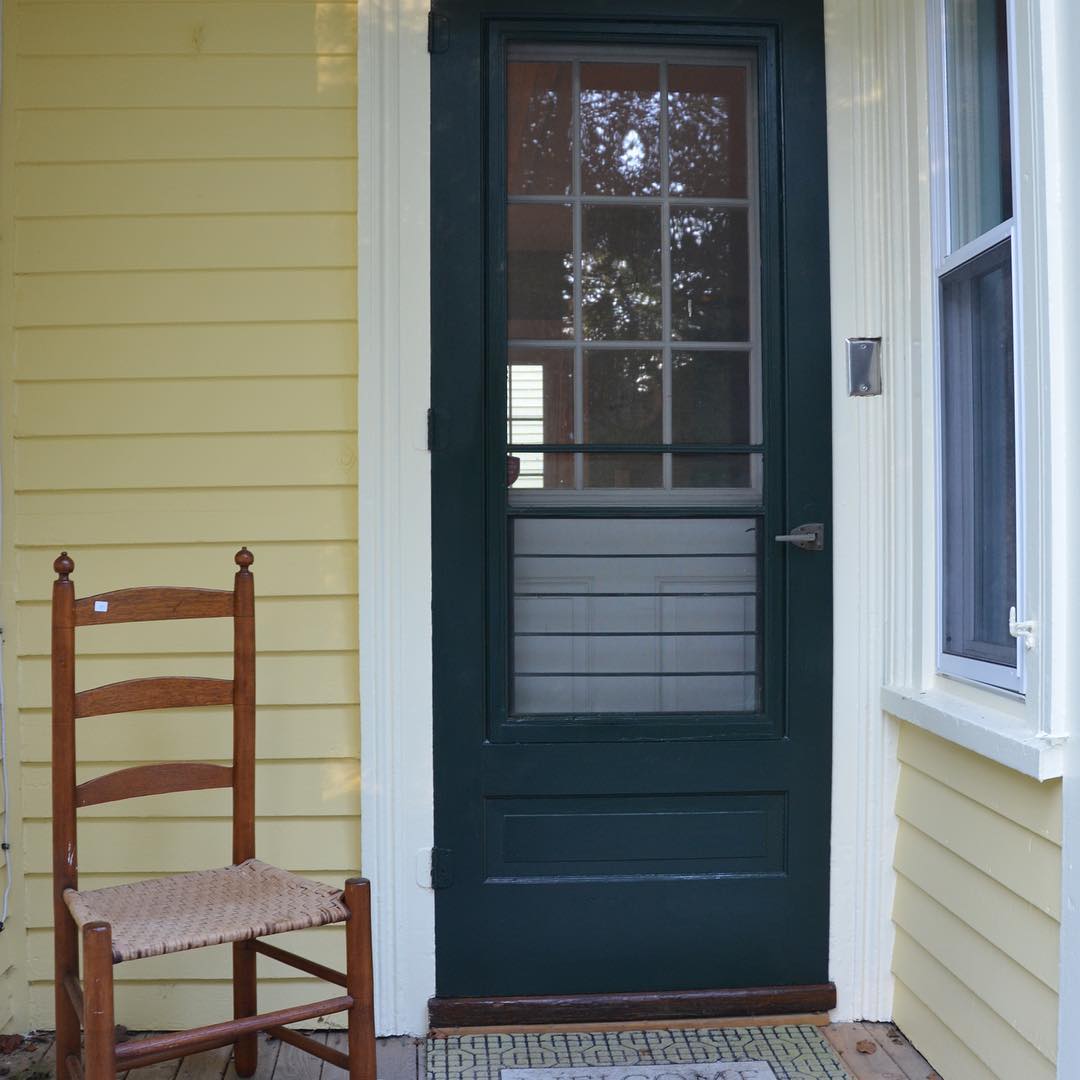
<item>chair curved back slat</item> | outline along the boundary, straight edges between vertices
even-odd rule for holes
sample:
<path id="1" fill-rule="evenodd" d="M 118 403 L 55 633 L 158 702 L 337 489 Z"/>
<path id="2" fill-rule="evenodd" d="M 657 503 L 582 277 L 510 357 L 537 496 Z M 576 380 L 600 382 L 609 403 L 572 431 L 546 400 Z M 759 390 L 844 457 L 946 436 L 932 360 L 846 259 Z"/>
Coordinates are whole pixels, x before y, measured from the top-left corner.
<path id="1" fill-rule="evenodd" d="M 76 806 L 82 807 L 131 798 L 163 793 L 231 787 L 234 770 L 230 767 L 214 764 L 181 762 L 142 765 L 122 769 L 84 782 L 76 786 Z"/>
<path id="2" fill-rule="evenodd" d="M 220 617 L 232 617 L 234 613 L 234 595 L 232 591 L 179 587 L 136 587 L 98 594 L 75 601 L 75 623 L 77 627 L 96 625 L 109 625 L 127 622 Z"/>
<path id="3" fill-rule="evenodd" d="M 134 679 L 105 685 L 77 693 L 75 697 L 75 718 L 156 709 L 227 705 L 233 703 L 233 681 L 218 678 L 166 676 Z"/>

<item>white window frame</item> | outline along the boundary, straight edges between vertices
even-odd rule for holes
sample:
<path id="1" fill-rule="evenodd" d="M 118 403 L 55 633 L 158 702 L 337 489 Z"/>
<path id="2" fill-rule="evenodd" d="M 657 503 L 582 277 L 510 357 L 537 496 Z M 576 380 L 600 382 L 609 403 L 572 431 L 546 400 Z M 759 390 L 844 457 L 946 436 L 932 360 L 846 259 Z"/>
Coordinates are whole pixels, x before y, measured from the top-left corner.
<path id="1" fill-rule="evenodd" d="M 944 648 L 944 515 L 941 504 L 945 494 L 942 382 L 942 282 L 945 276 L 1001 243 L 1009 241 L 1012 277 L 1015 481 L 1016 593 L 1017 620 L 1026 620 L 1026 537 L 1024 407 L 1024 326 L 1021 204 L 1019 193 L 1021 163 L 1018 148 L 1018 121 L 1015 0 L 1005 0 L 1008 42 L 1010 161 L 1012 176 L 1012 216 L 954 251 L 950 251 L 952 234 L 949 159 L 948 71 L 946 52 L 946 0 L 929 0 L 930 73 L 931 203 L 933 277 L 935 477 L 936 495 L 934 506 L 936 555 L 935 620 L 936 664 L 938 674 L 983 688 L 1021 698 L 1027 696 L 1027 671 L 1025 638 L 1016 639 L 1016 665 L 1012 667 L 947 653 Z"/>

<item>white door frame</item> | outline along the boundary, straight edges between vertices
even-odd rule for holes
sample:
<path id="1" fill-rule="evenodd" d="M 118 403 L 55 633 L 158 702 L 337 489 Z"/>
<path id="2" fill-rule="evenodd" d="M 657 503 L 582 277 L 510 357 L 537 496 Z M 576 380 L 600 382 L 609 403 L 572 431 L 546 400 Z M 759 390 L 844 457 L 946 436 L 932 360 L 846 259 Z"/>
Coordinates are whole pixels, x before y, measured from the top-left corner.
<path id="1" fill-rule="evenodd" d="M 428 862 L 433 835 L 430 465 L 425 443 L 430 382 L 429 253 L 429 80 L 426 0 L 358 0 L 359 272 L 359 555 L 363 868 L 374 886 L 377 1027 L 380 1034 L 421 1034 L 427 1027 L 426 1002 L 434 991 L 434 905 Z M 833 268 L 835 673 L 830 972 L 839 992 L 838 1019 L 887 1019 L 891 1016 L 891 910 L 895 732 L 878 704 L 887 643 L 882 640 L 885 530 L 900 527 L 885 518 L 886 438 L 897 419 L 881 399 L 849 400 L 843 392 L 843 336 L 881 333 L 889 285 L 882 272 L 886 252 L 862 221 L 889 164 L 875 150 L 886 118 L 872 100 L 870 80 L 905 77 L 899 60 L 881 55 L 879 24 L 909 17 L 918 0 L 826 0 Z M 912 330 L 895 318 L 888 328 L 902 338 Z M 894 179 L 889 194 L 909 199 Z M 880 63 L 866 66 L 867 49 Z"/>

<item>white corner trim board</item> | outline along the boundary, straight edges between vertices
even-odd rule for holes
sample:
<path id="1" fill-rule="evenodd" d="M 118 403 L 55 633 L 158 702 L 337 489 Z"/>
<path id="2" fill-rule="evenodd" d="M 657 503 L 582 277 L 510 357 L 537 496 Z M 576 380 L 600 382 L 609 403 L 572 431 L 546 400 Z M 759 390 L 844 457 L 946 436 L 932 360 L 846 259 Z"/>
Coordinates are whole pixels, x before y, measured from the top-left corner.
<path id="1" fill-rule="evenodd" d="M 360 0 L 358 11 L 359 546 L 361 750 L 361 835 L 363 872 L 372 879 L 377 1034 L 420 1034 L 427 1030 L 426 1002 L 434 991 L 434 900 L 429 886 L 417 875 L 417 851 L 430 851 L 433 838 L 430 465 L 426 442 L 426 413 L 430 396 L 429 237 L 429 82 L 426 3 L 421 0 Z"/>

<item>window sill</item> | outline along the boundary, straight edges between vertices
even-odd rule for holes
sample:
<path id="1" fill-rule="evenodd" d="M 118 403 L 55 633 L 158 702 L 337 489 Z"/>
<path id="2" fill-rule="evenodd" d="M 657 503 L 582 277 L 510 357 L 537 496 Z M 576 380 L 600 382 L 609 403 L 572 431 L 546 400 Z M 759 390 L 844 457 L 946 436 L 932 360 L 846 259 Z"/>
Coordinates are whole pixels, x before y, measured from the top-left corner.
<path id="1" fill-rule="evenodd" d="M 881 704 L 883 710 L 911 724 L 1037 780 L 1042 781 L 1061 777 L 1063 772 L 1063 740 L 1038 735 L 1005 711 L 978 705 L 939 690 L 920 691 L 909 688 L 882 687 Z"/>

